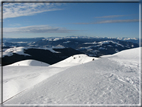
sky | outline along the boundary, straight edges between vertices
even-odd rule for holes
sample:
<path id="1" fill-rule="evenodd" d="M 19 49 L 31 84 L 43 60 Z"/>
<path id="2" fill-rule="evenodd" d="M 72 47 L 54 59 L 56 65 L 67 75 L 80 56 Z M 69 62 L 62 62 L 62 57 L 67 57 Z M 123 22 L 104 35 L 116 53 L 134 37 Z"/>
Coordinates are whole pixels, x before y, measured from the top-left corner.
<path id="1" fill-rule="evenodd" d="M 79 36 L 110 37 L 127 37 L 134 38 L 134 37 L 138 38 L 139 36 L 139 3 L 4 3 L 3 6 L 3 37 L 6 38 L 23 38 L 44 37 L 56 37 L 75 36 Z"/>

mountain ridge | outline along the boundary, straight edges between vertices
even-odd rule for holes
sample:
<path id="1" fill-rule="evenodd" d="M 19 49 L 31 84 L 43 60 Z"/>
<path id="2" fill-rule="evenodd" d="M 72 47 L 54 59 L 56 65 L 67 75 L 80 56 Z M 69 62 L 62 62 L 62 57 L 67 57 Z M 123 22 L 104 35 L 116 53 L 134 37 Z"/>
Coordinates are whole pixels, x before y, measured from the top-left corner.
<path id="1" fill-rule="evenodd" d="M 33 47 L 29 48 L 25 48 L 23 47 L 20 51 L 17 49 L 19 47 L 13 49 L 16 50 L 16 49 L 18 50 L 17 54 L 14 50 L 14 53 L 12 50 L 11 52 L 7 54 L 2 57 L 2 66 L 8 65 L 16 62 L 28 59 L 32 59 L 44 62 L 48 64 L 53 64 L 65 59 L 66 58 L 76 54 L 82 54 L 82 52 L 80 52 L 71 48 L 55 49 L 54 48 L 55 52 L 54 52 L 52 48 L 52 50 L 50 49 L 51 50 L 46 49 L 42 49 L 32 48 Z"/>

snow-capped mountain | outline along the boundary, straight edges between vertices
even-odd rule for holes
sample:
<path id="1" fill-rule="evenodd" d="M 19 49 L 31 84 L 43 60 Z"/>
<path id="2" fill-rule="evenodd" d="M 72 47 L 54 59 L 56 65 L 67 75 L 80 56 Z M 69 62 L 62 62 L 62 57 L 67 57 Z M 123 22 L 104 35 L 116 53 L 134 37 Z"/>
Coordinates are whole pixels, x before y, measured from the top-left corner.
<path id="1" fill-rule="evenodd" d="M 10 104 L 15 105 L 20 104 L 21 106 L 29 104 L 32 105 L 40 106 L 40 104 L 49 105 L 55 105 L 55 106 L 59 105 L 66 106 L 65 104 L 72 105 L 77 105 L 77 106 L 81 104 L 85 106 L 101 106 L 105 105 L 109 106 L 115 105 L 120 106 L 124 105 L 128 106 L 130 105 L 136 106 L 140 106 L 141 94 L 140 96 L 141 91 L 140 84 L 140 77 L 141 73 L 140 68 L 141 64 L 139 60 L 140 58 L 141 47 L 138 48 L 130 49 L 119 52 L 113 55 L 104 56 L 99 58 L 91 57 L 82 54 L 74 55 L 62 61 L 57 63 L 50 66 L 45 67 L 35 66 L 37 67 L 29 66 L 25 67 L 13 66 L 3 66 L 4 80 L 3 86 L 4 90 L 3 96 L 4 94 L 4 105 L 8 105 Z"/>
<path id="2" fill-rule="evenodd" d="M 126 49 L 134 48 L 139 46 L 139 44 L 131 42 L 119 40 L 118 39 L 106 38 L 56 38 L 52 40 L 46 39 L 40 40 L 36 42 L 32 43 L 30 43 L 34 46 L 40 47 L 42 46 L 47 47 L 51 47 L 60 45 L 64 47 L 70 47 L 74 49 L 82 52 L 90 56 L 93 56 L 98 57 L 104 55 L 113 54 Z"/>
<path id="3" fill-rule="evenodd" d="M 70 37 L 59 37 L 45 38 L 21 39 L 4 39 L 5 42 L 3 44 L 3 53 L 4 59 L 2 63 L 5 65 L 15 63 L 15 62 L 24 60 L 28 59 L 32 59 L 44 62 L 49 64 L 53 64 L 58 62 L 66 58 L 76 54 L 81 54 L 83 53 L 89 56 L 99 57 L 105 55 L 110 55 L 121 51 L 124 50 L 138 47 L 140 45 L 139 44 L 131 42 L 128 41 L 131 40 L 139 40 L 135 38 L 130 39 L 118 38 L 111 38 L 87 37 L 80 37 L 72 36 Z M 24 46 L 20 47 L 18 47 L 22 45 Z M 12 40 L 14 41 L 16 42 L 12 42 Z"/>
<path id="4" fill-rule="evenodd" d="M 120 38 L 102 37 L 96 37 L 78 36 L 70 36 L 66 37 L 57 37 L 39 38 L 20 38 L 22 39 L 14 38 L 16 39 L 8 38 L 4 38 L 3 49 L 3 50 L 7 49 L 11 47 L 25 47 L 48 48 L 72 48 L 76 50 L 80 51 L 90 56 L 93 56 L 98 57 L 104 55 L 113 54 L 126 49 L 135 48 L 139 46 L 139 39 L 137 38 Z"/>

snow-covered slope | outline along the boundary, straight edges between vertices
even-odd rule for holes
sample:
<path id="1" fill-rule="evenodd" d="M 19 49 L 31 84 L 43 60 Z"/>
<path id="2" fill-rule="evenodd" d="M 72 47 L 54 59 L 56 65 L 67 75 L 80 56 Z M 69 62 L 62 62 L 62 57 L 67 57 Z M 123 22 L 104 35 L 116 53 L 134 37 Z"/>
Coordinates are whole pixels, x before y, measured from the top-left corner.
<path id="1" fill-rule="evenodd" d="M 49 66 L 49 64 L 39 61 L 33 60 L 25 60 L 21 61 L 8 65 L 9 66 Z"/>
<path id="2" fill-rule="evenodd" d="M 4 101 L 19 93 L 27 88 L 39 83 L 40 82 L 48 78 L 53 75 L 62 71 L 72 66 L 78 65 L 82 63 L 86 63 L 87 62 L 92 61 L 92 59 L 98 59 L 93 57 L 89 57 L 86 55 L 81 54 L 79 55 L 75 55 L 64 60 L 60 62 L 55 64 L 48 67 L 48 64 L 39 61 L 33 60 L 28 60 L 20 61 L 10 65 L 4 67 Z M 37 67 L 39 66 L 44 66 L 42 67 Z M 75 60 L 74 58 L 75 56 Z M 25 66 L 27 67 L 24 67 Z M 35 67 L 32 67 L 33 66 Z"/>
<path id="3" fill-rule="evenodd" d="M 84 54 L 77 54 L 79 55 L 74 55 L 66 59 L 50 66 L 55 67 L 64 67 L 77 65 L 85 63 L 99 59 L 95 57 L 90 57 Z"/>
<path id="4" fill-rule="evenodd" d="M 133 49 L 125 50 L 121 52 L 114 54 L 113 57 L 115 57 L 123 59 L 134 60 L 138 60 L 140 57 L 141 53 L 139 52 L 141 48 L 135 48 Z"/>
<path id="5" fill-rule="evenodd" d="M 111 56 L 99 58 L 98 60 L 90 61 L 87 63 L 82 64 L 78 64 L 75 66 L 58 67 L 53 65 L 48 67 L 26 68 L 19 67 L 16 71 L 16 68 L 12 66 L 13 67 L 4 67 L 4 94 L 5 100 L 12 96 L 12 92 L 16 92 L 16 88 L 18 90 L 23 87 L 19 85 L 25 84 L 25 82 L 22 83 L 24 77 L 26 81 L 28 77 L 27 87 L 30 86 L 22 92 L 8 100 L 4 103 L 5 105 L 10 104 L 32 104 L 36 105 L 43 104 L 57 104 L 84 104 L 88 105 L 93 104 L 103 104 L 107 105 L 116 104 L 117 106 L 120 104 L 127 104 L 135 106 L 140 104 L 140 86 L 139 88 L 140 82 L 140 69 L 141 63 L 139 63 L 140 55 L 139 53 L 141 48 L 131 49 L 126 51 L 118 52 L 120 53 Z M 29 74 L 29 72 L 33 73 L 33 72 L 37 75 L 26 75 L 26 73 Z M 43 81 L 41 77 L 35 78 L 39 74 L 44 77 Z M 10 88 L 14 88 L 15 86 L 15 90 L 11 91 Z M 36 81 L 36 83 L 33 87 L 33 85 Z M 25 72 L 23 76 L 22 73 Z M 11 82 L 9 84 L 6 82 Z M 7 96 L 11 94 L 10 97 Z M 50 74 L 50 78 L 48 78 L 49 76 Z"/>
<path id="6" fill-rule="evenodd" d="M 3 73 L 4 77 L 2 78 L 4 78 L 3 83 L 4 90 L 3 91 L 3 100 L 5 101 L 19 93 L 37 84 L 53 75 L 62 71 L 68 68 L 65 68 L 67 67 L 61 68 L 59 69 L 54 67 L 38 66 L 7 66 L 3 67 Z"/>

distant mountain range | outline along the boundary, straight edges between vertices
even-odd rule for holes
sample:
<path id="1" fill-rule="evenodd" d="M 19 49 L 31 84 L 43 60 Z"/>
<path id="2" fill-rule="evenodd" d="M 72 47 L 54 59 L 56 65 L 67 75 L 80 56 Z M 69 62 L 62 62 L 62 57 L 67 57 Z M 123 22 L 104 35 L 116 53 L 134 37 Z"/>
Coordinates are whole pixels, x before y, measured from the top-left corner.
<path id="1" fill-rule="evenodd" d="M 76 50 L 80 51 L 88 55 L 89 56 L 93 56 L 98 57 L 104 55 L 113 54 L 120 51 L 127 49 L 138 47 L 139 45 L 138 43 L 130 42 L 130 40 L 127 40 L 127 41 L 111 38 L 87 38 L 83 37 L 85 38 L 78 37 L 78 38 L 73 37 L 71 38 L 57 38 L 44 39 L 34 42 L 33 42 L 28 46 L 39 47 L 51 47 L 49 48 L 59 46 L 72 48 Z"/>
<path id="2" fill-rule="evenodd" d="M 69 37 L 59 37 L 39 38 L 4 38 L 3 41 L 3 58 L 2 65 L 6 65 L 11 64 L 15 62 L 20 61 L 27 59 L 32 59 L 44 62 L 49 64 L 53 64 L 58 62 L 66 58 L 76 54 L 85 54 L 89 56 L 98 57 L 102 56 L 103 55 L 108 55 L 116 53 L 123 50 L 139 47 L 139 39 L 135 38 L 111 38 L 103 37 L 105 38 L 93 37 L 81 37 L 71 36 Z M 24 48 L 19 48 L 22 47 Z"/>
<path id="3" fill-rule="evenodd" d="M 27 43 L 32 42 L 34 42 L 40 40 L 46 39 L 52 41 L 58 40 L 61 39 L 104 39 L 102 40 L 111 39 L 112 40 L 113 39 L 127 41 L 135 43 L 139 43 L 139 38 L 135 38 L 121 37 L 122 38 L 118 37 L 95 37 L 81 36 L 69 36 L 65 37 L 50 37 L 44 38 L 44 37 L 30 38 L 3 38 L 3 42 L 16 42 L 14 43 L 19 42 L 29 42 Z"/>

